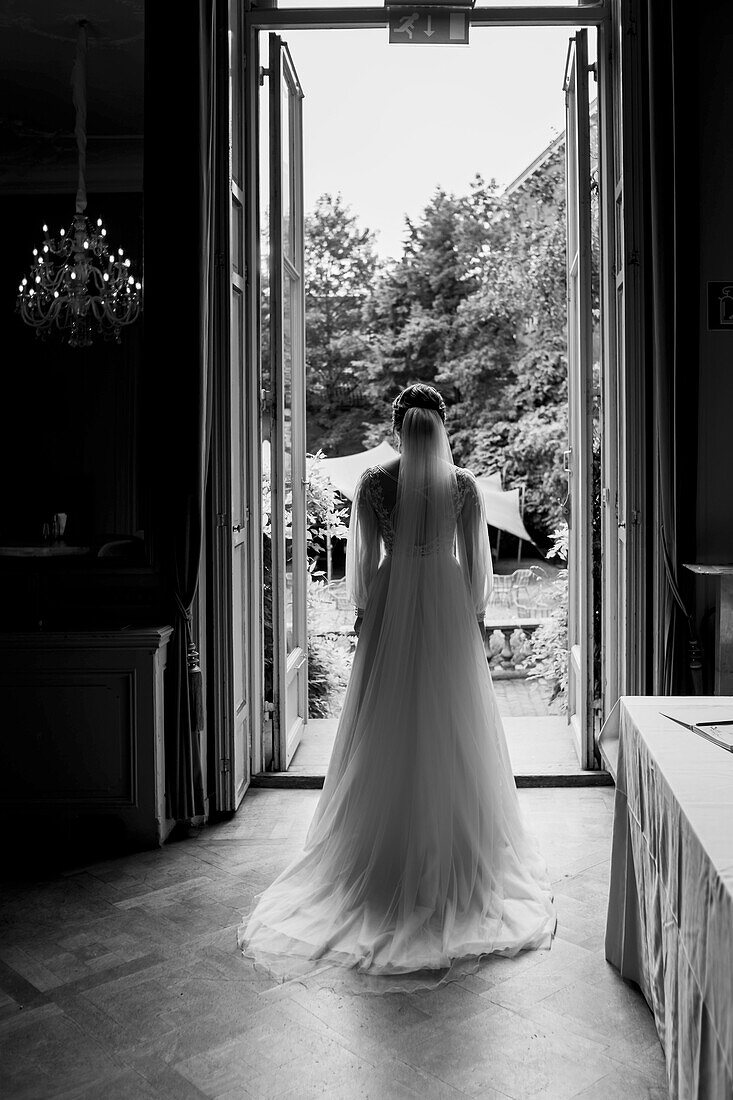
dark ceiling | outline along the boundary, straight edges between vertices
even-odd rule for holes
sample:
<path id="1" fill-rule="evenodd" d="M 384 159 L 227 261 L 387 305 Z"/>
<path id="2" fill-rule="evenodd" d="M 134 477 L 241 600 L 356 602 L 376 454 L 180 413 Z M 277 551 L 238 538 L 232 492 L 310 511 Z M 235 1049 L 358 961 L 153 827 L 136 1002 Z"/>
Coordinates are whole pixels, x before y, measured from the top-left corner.
<path id="1" fill-rule="evenodd" d="M 7 190 L 8 181 L 18 181 L 25 171 L 32 178 L 39 158 L 49 163 L 74 164 L 74 115 L 70 84 L 80 18 L 88 20 L 87 84 L 89 155 L 92 171 L 95 158 L 109 160 L 110 147 L 128 149 L 143 130 L 144 0 L 0 0 L 0 156 L 4 164 L 0 172 L 0 187 Z"/>

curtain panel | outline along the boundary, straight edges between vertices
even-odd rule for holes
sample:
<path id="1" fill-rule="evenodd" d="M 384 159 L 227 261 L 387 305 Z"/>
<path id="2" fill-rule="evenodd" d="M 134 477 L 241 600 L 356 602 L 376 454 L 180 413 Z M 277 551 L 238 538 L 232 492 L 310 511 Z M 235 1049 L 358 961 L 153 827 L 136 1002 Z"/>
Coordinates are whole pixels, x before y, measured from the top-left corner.
<path id="1" fill-rule="evenodd" d="M 166 815 L 185 822 L 205 814 L 205 792 L 201 741 L 204 723 L 203 680 L 191 613 L 198 588 L 204 530 L 205 491 L 211 430 L 213 345 L 215 150 L 216 0 L 200 0 L 174 9 L 147 4 L 146 33 L 146 123 L 145 140 L 146 314 L 153 327 L 153 356 L 147 367 L 155 377 L 156 471 L 156 546 L 166 601 L 165 614 L 174 627 L 167 660 L 165 713 Z"/>
<path id="2" fill-rule="evenodd" d="M 649 0 L 647 7 L 649 138 L 649 218 L 651 261 L 652 363 L 653 412 L 655 449 L 653 465 L 655 510 L 654 539 L 654 651 L 653 692 L 660 695 L 679 694 L 690 690 L 702 694 L 700 655 L 694 620 L 684 599 L 688 578 L 681 576 L 681 562 L 691 540 L 694 549 L 694 513 L 686 505 L 684 457 L 694 454 L 695 419 L 691 411 L 695 404 L 695 389 L 689 366 L 695 361 L 682 352 L 687 336 L 678 303 L 685 268 L 685 241 L 680 240 L 679 229 L 685 225 L 685 157 L 689 161 L 690 148 L 680 150 L 679 71 L 675 33 L 675 0 Z M 680 361 L 685 365 L 685 378 L 680 378 Z M 686 524 L 679 522 L 687 514 Z"/>

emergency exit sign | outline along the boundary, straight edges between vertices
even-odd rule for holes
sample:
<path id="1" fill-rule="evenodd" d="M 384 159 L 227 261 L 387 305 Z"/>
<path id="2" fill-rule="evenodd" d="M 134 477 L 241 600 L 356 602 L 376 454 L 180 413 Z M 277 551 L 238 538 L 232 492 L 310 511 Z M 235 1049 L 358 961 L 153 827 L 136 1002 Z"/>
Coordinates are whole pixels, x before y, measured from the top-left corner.
<path id="1" fill-rule="evenodd" d="M 398 44 L 421 45 L 469 45 L 469 20 L 467 11 L 454 11 L 419 8 L 402 8 L 389 11 L 389 42 Z"/>

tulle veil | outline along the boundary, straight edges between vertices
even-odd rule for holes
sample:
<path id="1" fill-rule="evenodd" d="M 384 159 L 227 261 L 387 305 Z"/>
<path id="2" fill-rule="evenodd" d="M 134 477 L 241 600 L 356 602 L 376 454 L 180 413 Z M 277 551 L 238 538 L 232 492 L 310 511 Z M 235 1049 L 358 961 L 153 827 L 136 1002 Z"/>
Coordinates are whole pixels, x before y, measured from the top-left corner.
<path id="1" fill-rule="evenodd" d="M 244 954 L 280 980 L 303 977 L 330 964 L 328 985 L 349 992 L 386 993 L 430 989 L 475 972 L 486 954 L 512 955 L 527 947 L 549 947 L 555 922 L 546 868 L 523 822 L 477 619 L 483 616 L 492 582 L 491 556 L 480 493 L 470 476 L 459 481 L 442 418 L 436 410 L 410 407 L 404 416 L 392 546 L 380 548 L 358 491 L 353 504 L 347 552 L 347 581 L 352 600 L 366 610 L 326 779 L 300 855 L 272 882 L 240 927 L 238 938 Z"/>

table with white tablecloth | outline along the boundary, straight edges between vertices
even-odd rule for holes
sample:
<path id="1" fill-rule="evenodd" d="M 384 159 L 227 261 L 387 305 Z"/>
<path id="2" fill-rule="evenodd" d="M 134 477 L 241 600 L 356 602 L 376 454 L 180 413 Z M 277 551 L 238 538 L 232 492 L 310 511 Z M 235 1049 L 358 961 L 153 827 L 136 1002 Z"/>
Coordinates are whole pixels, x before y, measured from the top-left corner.
<path id="1" fill-rule="evenodd" d="M 689 722 L 733 720 L 733 697 L 622 697 L 602 728 L 600 748 L 616 775 L 616 793 L 610 890 L 606 934 L 606 957 L 624 977 L 637 982 L 651 1008 L 665 1052 L 671 1100 L 733 1100 L 733 754 L 666 718 L 663 713 Z"/>

